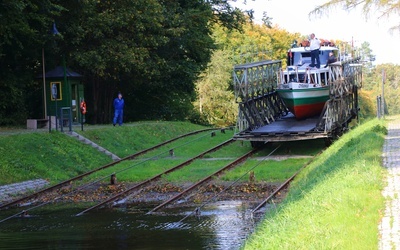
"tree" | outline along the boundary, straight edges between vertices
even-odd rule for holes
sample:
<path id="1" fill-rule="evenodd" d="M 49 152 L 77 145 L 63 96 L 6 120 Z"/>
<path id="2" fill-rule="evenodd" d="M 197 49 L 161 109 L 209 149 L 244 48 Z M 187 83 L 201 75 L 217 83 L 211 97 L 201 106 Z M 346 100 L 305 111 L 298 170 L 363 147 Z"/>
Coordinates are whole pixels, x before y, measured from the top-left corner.
<path id="1" fill-rule="evenodd" d="M 262 20 L 264 25 L 266 25 L 266 27 L 271 28 L 272 28 L 272 19 L 274 19 L 270 17 L 266 14 L 268 13 L 264 11 L 263 13 L 263 17 Z"/>
<path id="2" fill-rule="evenodd" d="M 51 40 L 52 37 L 49 31 L 53 22 L 53 17 L 59 14 L 63 7 L 49 0 L 42 1 L 38 0 L 3 0 L 0 4 L 0 86 L 0 125 L 24 123 L 27 116 L 30 116 L 31 107 L 41 106 L 40 98 L 32 98 L 32 94 L 38 96 L 42 96 L 41 88 L 34 80 L 35 73 L 40 69 L 39 59 L 41 56 L 42 49 L 45 43 Z"/>
<path id="3" fill-rule="evenodd" d="M 370 49 L 370 44 L 367 42 L 363 42 L 360 47 L 358 53 L 361 58 L 361 60 L 363 63 L 364 69 L 366 72 L 370 72 L 371 71 L 373 67 L 372 62 L 373 61 L 375 60 L 375 54 L 374 56 L 371 47 Z"/>
<path id="4" fill-rule="evenodd" d="M 59 18 L 59 30 L 63 33 L 64 39 L 60 45 L 61 49 L 66 56 L 69 65 L 79 69 L 85 77 L 87 100 L 89 106 L 88 118 L 94 123 L 105 122 L 110 119 L 112 110 L 112 99 L 118 91 L 122 91 L 129 105 L 130 101 L 128 86 L 141 81 L 145 78 L 151 78 L 159 74 L 156 49 L 159 44 L 164 44 L 168 38 L 162 32 L 162 23 L 165 19 L 162 7 L 158 1 L 142 1 L 69 1 L 65 3 L 68 10 Z M 153 84 L 150 80 L 147 84 Z"/>
<path id="5" fill-rule="evenodd" d="M 242 32 L 235 30 L 229 30 L 219 25 L 214 26 L 214 39 L 218 45 L 218 50 L 215 51 L 207 68 L 201 75 L 201 78 L 197 81 L 196 86 L 198 98 L 194 104 L 196 108 L 196 112 L 199 112 L 202 118 L 212 124 L 219 125 L 231 125 L 235 123 L 238 110 L 238 106 L 234 99 L 232 73 L 233 65 L 269 59 L 281 60 L 286 61 L 287 53 L 292 41 L 299 38 L 299 34 L 291 34 L 277 27 L 269 28 L 264 25 L 254 24 L 250 20 L 242 27 Z"/>
<path id="6" fill-rule="evenodd" d="M 103 0 L 73 0 L 69 1 L 49 0 L 2 0 L 0 4 L 0 64 L 1 68 L 0 77 L 1 95 L 0 106 L 0 119 L 2 124 L 17 121 L 21 124 L 28 115 L 29 107 L 42 106 L 38 97 L 42 95 L 41 84 L 32 79 L 41 74 L 41 51 L 43 47 L 46 55 L 46 69 L 61 65 L 64 57 L 68 66 L 84 76 L 88 105 L 88 120 L 95 122 L 109 122 L 111 110 L 111 100 L 117 91 L 123 91 L 128 106 L 127 119 L 184 119 L 192 108 L 192 102 L 195 96 L 194 83 L 201 71 L 205 69 L 215 46 L 212 36 L 211 25 L 218 23 L 230 29 L 239 29 L 246 17 L 238 8 L 232 8 L 227 0 L 123 0 L 119 1 Z M 55 20 L 60 34 L 56 37 L 52 37 L 49 31 Z"/>
<path id="7" fill-rule="evenodd" d="M 361 5 L 363 11 L 366 16 L 373 10 L 378 9 L 382 11 L 381 17 L 397 16 L 400 11 L 400 1 L 396 0 L 378 0 L 374 1 L 368 0 L 329 0 L 329 1 L 317 7 L 309 14 L 314 15 L 320 15 L 328 12 L 330 8 L 335 6 L 340 5 L 349 10 L 353 9 Z M 400 32 L 400 23 L 390 28 L 392 29 L 390 30 Z"/>
<path id="8" fill-rule="evenodd" d="M 231 125 L 235 124 L 238 110 L 237 104 L 235 102 L 234 94 L 230 87 L 230 83 L 232 80 L 231 74 L 233 63 L 231 54 L 225 50 L 219 50 L 215 51 L 207 68 L 200 76 L 201 76 L 196 86 L 197 94 L 197 100 L 195 104 L 200 114 L 211 124 L 222 126 Z"/>
<path id="9" fill-rule="evenodd" d="M 126 116 L 138 119 L 184 119 L 192 108 L 191 103 L 195 98 L 194 83 L 200 72 L 204 70 L 210 59 L 211 53 L 215 47 L 211 34 L 211 23 L 220 23 L 230 28 L 238 28 L 244 15 L 236 9 L 230 8 L 226 1 L 170 0 L 164 1 L 148 0 L 126 1 L 69 1 L 65 3 L 68 10 L 78 10 L 73 12 L 69 11 L 59 18 L 60 29 L 65 31 L 62 49 L 67 56 L 69 64 L 81 69 L 86 79 L 89 96 L 88 102 L 92 111 L 90 119 L 94 122 L 108 122 L 111 111 L 111 101 L 117 90 L 125 93 L 125 99 L 133 108 L 126 108 Z"/>
<path id="10" fill-rule="evenodd" d="M 367 90 L 371 97 L 376 104 L 376 97 L 382 95 L 383 72 L 385 72 L 384 97 L 385 103 L 385 112 L 391 115 L 398 114 L 400 113 L 398 108 L 400 104 L 400 101 L 398 97 L 400 94 L 400 66 L 392 64 L 382 64 L 375 67 L 368 73 L 364 75 L 363 84 L 363 89 Z"/>

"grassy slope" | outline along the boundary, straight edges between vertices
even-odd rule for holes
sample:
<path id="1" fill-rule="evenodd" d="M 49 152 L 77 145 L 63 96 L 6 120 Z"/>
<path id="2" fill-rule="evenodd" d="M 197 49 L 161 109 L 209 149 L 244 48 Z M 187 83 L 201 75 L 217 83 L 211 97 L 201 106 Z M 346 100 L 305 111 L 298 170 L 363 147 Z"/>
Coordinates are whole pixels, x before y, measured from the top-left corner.
<path id="1" fill-rule="evenodd" d="M 44 178 L 56 183 L 105 164 L 111 162 L 110 157 L 106 156 L 89 146 L 82 143 L 59 132 L 47 133 L 43 132 L 29 133 L 25 129 L 22 133 L 14 134 L 10 131 L 0 136 L 0 185 L 39 178 Z M 122 127 L 101 127 L 98 129 L 93 128 L 82 133 L 100 144 L 112 149 L 120 156 L 125 156 L 185 133 L 204 128 L 201 126 L 183 122 L 150 122 L 148 123 L 128 124 Z"/>
<path id="2" fill-rule="evenodd" d="M 51 133 L 27 133 L 12 135 L 0 136 L 0 184 L 6 184 L 33 179 L 44 178 L 54 183 L 59 182 L 73 176 L 111 161 L 110 157 L 108 157 L 94 149 L 81 143 L 76 140 L 58 132 Z"/>
<path id="3" fill-rule="evenodd" d="M 287 198 L 277 209 L 266 214 L 264 219 L 255 232 L 246 243 L 243 249 L 377 249 L 378 243 L 378 227 L 379 215 L 385 205 L 381 193 L 383 186 L 383 180 L 384 171 L 381 166 L 381 159 L 382 147 L 386 130 L 382 122 L 373 120 L 347 133 L 327 150 L 314 162 L 300 174 L 292 184 Z"/>
<path id="4" fill-rule="evenodd" d="M 118 126 L 114 127 L 110 126 L 93 129 L 85 129 L 85 131 L 76 131 L 91 140 L 94 141 L 120 157 L 124 157 L 134 153 L 140 150 L 145 149 L 180 135 L 197 130 L 204 129 L 206 127 L 186 122 L 167 122 L 161 121 L 159 122 L 144 122 L 129 124 L 125 124 L 125 126 L 120 127 Z"/>
<path id="5" fill-rule="evenodd" d="M 0 185 L 38 178 L 45 178 L 56 183 L 110 162 L 110 158 L 88 146 L 60 133 L 32 133 L 25 130 L 16 134 L 11 130 L 0 135 Z M 83 132 L 77 131 L 102 146 L 122 157 L 152 146 L 164 141 L 186 133 L 205 128 L 201 126 L 184 122 L 140 122 L 125 125 L 121 127 L 103 126 L 87 126 Z M 233 131 L 227 130 L 225 134 L 217 131 L 215 138 L 210 136 L 211 131 L 198 134 L 178 141 L 144 155 L 134 161 L 129 161 L 119 164 L 111 169 L 100 172 L 88 177 L 88 179 L 96 179 L 101 178 L 124 169 L 130 169 L 118 175 L 118 181 L 140 181 L 158 174 L 214 145 L 218 144 L 232 137 Z M 242 155 L 251 149 L 250 143 L 235 142 L 221 150 L 206 155 L 204 159 L 196 161 L 190 166 L 164 178 L 169 181 L 177 182 L 196 181 L 224 166 L 235 158 Z M 289 159 L 281 161 L 267 161 L 251 160 L 229 172 L 226 176 L 222 176 L 223 180 L 235 180 L 248 169 L 258 165 L 254 170 L 257 181 L 282 181 L 293 173 L 305 163 L 308 159 Z M 313 154 L 321 147 L 320 143 L 312 143 L 308 148 L 302 147 L 298 143 L 288 143 L 279 149 L 275 154 L 290 154 L 294 155 Z M 260 158 L 269 154 L 276 145 L 270 145 L 254 156 Z M 175 148 L 175 157 L 171 158 L 168 153 L 170 148 Z M 150 161 L 142 162 L 153 157 L 157 158 Z M 242 181 L 247 181 L 249 176 L 245 176 Z M 219 158 L 212 161 L 208 158 Z"/>

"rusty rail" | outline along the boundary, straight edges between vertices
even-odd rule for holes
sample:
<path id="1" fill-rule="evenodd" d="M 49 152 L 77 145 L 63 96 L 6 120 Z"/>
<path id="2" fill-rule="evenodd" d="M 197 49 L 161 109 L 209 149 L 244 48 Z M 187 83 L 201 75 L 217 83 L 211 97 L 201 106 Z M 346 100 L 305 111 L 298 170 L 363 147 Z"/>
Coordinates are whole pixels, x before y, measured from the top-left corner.
<path id="1" fill-rule="evenodd" d="M 158 210 L 170 203 L 176 200 L 193 189 L 211 179 L 212 177 L 217 175 L 233 167 L 247 159 L 249 157 L 260 149 L 261 148 L 256 148 L 247 153 L 230 163 L 224 167 L 208 176 L 189 187 L 180 193 L 171 198 L 154 208 L 146 214 L 150 214 L 153 213 Z"/>
<path id="2" fill-rule="evenodd" d="M 100 207 L 119 198 L 120 197 L 128 193 L 160 178 L 164 175 L 172 172 L 179 169 L 184 166 L 189 164 L 195 160 L 201 158 L 205 155 L 231 143 L 235 140 L 231 139 L 230 139 L 226 141 L 206 151 L 205 151 L 194 157 L 189 159 L 186 161 L 174 167 L 163 172 L 144 181 L 139 183 L 136 185 L 111 197 L 110 198 L 83 211 L 77 214 L 76 215 L 76 216 L 80 216 L 87 212 Z"/>

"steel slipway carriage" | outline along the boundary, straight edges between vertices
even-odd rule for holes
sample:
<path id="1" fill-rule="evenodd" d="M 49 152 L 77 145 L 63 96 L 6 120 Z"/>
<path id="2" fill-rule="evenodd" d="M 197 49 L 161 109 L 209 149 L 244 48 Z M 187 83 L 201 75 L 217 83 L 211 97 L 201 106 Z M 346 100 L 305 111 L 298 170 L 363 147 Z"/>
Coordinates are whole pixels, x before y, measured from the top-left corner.
<path id="1" fill-rule="evenodd" d="M 321 67 L 319 69 L 309 66 L 311 58 L 308 47 L 291 48 L 288 53 L 287 67 L 283 70 L 281 61 L 273 60 L 268 60 L 238 65 L 234 66 L 233 75 L 236 100 L 239 106 L 238 120 L 234 139 L 251 141 L 253 145 L 270 141 L 290 141 L 316 139 L 324 138 L 328 144 L 343 133 L 353 119 L 358 118 L 359 105 L 358 100 L 358 90 L 362 85 L 362 66 L 359 62 L 359 58 L 340 58 L 338 48 L 331 46 L 323 46 L 320 50 Z M 327 65 L 329 52 L 333 52 L 339 61 Z"/>

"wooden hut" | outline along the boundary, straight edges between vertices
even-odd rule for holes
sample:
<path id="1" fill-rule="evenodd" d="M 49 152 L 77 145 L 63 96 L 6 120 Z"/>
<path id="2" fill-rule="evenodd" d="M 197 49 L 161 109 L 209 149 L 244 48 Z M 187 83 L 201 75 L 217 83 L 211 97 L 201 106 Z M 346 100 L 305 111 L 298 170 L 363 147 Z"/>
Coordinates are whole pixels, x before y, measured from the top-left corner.
<path id="1" fill-rule="evenodd" d="M 79 106 L 81 101 L 84 99 L 84 86 L 82 82 L 83 76 L 69 69 L 62 66 L 59 66 L 54 69 L 46 73 L 45 76 L 46 96 L 47 114 L 49 116 L 56 116 L 56 112 L 59 117 L 62 110 L 62 108 L 70 108 L 72 112 L 72 121 L 75 123 L 79 123 L 81 120 L 81 115 Z M 57 112 L 55 111 L 57 106 Z"/>

